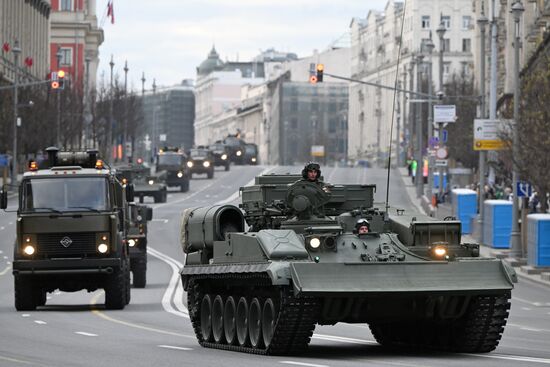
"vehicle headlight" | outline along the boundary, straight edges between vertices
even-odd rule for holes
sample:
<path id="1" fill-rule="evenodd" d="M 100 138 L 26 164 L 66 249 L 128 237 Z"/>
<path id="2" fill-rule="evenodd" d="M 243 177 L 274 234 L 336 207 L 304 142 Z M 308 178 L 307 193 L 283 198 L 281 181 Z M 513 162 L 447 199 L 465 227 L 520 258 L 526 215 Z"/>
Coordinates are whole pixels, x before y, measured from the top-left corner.
<path id="1" fill-rule="evenodd" d="M 193 167 L 193 163 L 194 162 L 190 161 L 188 163 L 187 161 L 187 165 L 189 168 Z"/>
<path id="2" fill-rule="evenodd" d="M 30 256 L 34 254 L 35 253 L 35 249 L 33 245 L 26 245 L 24 248 L 23 252 L 27 255 Z"/>
<path id="3" fill-rule="evenodd" d="M 182 173 L 181 171 L 177 173 L 177 177 L 180 178 L 184 177 L 183 176 L 183 171 Z"/>
<path id="4" fill-rule="evenodd" d="M 137 221 L 142 221 L 142 219 L 143 219 L 141 215 L 139 215 L 136 217 Z"/>
<path id="5" fill-rule="evenodd" d="M 256 158 L 254 156 L 251 160 L 252 162 L 256 162 Z"/>
<path id="6" fill-rule="evenodd" d="M 237 157 L 238 156 L 241 156 L 242 154 L 242 153 L 240 150 L 236 152 Z"/>
<path id="7" fill-rule="evenodd" d="M 203 164 L 204 167 L 209 167 L 210 166 L 210 162 L 208 161 L 204 161 Z"/>
<path id="8" fill-rule="evenodd" d="M 129 239 L 128 242 L 128 243 L 130 247 L 134 247 L 137 243 L 137 240 L 133 239 Z"/>
<path id="9" fill-rule="evenodd" d="M 96 247 L 98 252 L 102 254 L 108 253 L 109 249 L 109 242 L 110 244 L 109 238 L 109 234 L 107 233 L 98 233 L 96 236 Z"/>
<path id="10" fill-rule="evenodd" d="M 226 154 L 222 154 L 221 157 L 222 160 L 226 160 L 227 159 L 227 155 Z"/>
<path id="11" fill-rule="evenodd" d="M 319 238 L 318 238 L 315 237 L 310 239 L 309 244 L 311 248 L 316 249 L 320 247 L 321 242 Z"/>
<path id="12" fill-rule="evenodd" d="M 438 258 L 443 258 L 447 255 L 447 251 L 446 247 L 442 246 L 435 246 L 432 250 L 433 254 Z"/>
<path id="13" fill-rule="evenodd" d="M 149 185 L 153 185 L 154 184 L 154 180 L 149 180 L 148 183 Z"/>

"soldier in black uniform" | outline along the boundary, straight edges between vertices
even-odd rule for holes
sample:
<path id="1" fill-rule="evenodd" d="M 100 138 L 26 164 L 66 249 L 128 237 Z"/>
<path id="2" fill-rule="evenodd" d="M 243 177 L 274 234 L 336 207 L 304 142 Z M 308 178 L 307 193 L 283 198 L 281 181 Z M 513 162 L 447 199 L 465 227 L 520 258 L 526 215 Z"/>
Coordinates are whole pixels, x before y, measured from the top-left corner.
<path id="1" fill-rule="evenodd" d="M 304 180 L 311 182 L 318 183 L 323 183 L 319 180 L 321 176 L 320 164 L 311 161 L 307 163 L 302 171 L 302 176 Z"/>

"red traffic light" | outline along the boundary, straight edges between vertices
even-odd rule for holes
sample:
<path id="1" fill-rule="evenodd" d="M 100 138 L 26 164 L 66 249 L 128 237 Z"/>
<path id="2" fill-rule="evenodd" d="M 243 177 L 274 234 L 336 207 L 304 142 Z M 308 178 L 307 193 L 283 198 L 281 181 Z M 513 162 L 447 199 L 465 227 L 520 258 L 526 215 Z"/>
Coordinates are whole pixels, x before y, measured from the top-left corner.
<path id="1" fill-rule="evenodd" d="M 59 89 L 59 82 L 57 81 L 52 81 L 50 85 L 52 89 Z"/>
<path id="2" fill-rule="evenodd" d="M 311 75 L 309 79 L 309 82 L 312 84 L 316 84 L 318 81 L 318 79 L 316 75 Z"/>

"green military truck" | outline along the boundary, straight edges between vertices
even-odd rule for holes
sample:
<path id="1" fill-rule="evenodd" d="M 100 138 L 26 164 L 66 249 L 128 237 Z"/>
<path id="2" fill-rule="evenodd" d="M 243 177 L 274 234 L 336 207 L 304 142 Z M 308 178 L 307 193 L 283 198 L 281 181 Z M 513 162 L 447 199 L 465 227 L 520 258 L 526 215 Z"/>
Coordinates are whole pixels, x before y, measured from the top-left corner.
<path id="1" fill-rule="evenodd" d="M 157 174 L 163 173 L 163 178 L 165 183 L 169 187 L 179 186 L 181 192 L 185 192 L 189 191 L 189 187 L 191 176 L 191 172 L 186 168 L 187 157 L 182 149 L 173 147 L 165 147 L 160 149 L 157 156 L 156 169 Z"/>
<path id="2" fill-rule="evenodd" d="M 19 207 L 17 211 L 17 222 L 13 264 L 15 307 L 18 311 L 31 310 L 46 304 L 46 294 L 57 289 L 68 292 L 79 291 L 85 289 L 90 292 L 103 288 L 105 292 L 105 305 L 107 309 L 123 309 L 130 300 L 130 262 L 128 248 L 124 241 L 127 233 L 126 218 L 129 198 L 133 196 L 132 187 L 124 188 L 109 168 L 99 159 L 97 151 L 79 152 L 60 152 L 55 146 L 46 149 L 49 159 L 39 166 L 34 162 L 29 163 L 29 171 L 24 174 L 19 190 Z M 2 190 L 0 197 L 0 208 L 7 209 L 7 190 Z"/>
<path id="3" fill-rule="evenodd" d="M 128 229 L 126 240 L 128 244 L 130 260 L 130 267 L 133 277 L 133 286 L 137 288 L 144 288 L 146 284 L 147 256 L 147 222 L 152 220 L 153 209 L 145 205 L 138 204 L 131 201 L 128 205 L 127 223 Z M 124 186 L 134 184 L 135 179 L 140 176 L 140 171 L 139 167 L 133 166 L 126 166 L 116 168 L 116 177 Z"/>
<path id="4" fill-rule="evenodd" d="M 187 162 L 187 166 L 189 170 L 191 178 L 193 174 L 206 174 L 208 179 L 212 179 L 214 176 L 214 157 L 211 151 L 201 145 L 200 147 L 196 148 L 190 150 L 189 158 Z"/>

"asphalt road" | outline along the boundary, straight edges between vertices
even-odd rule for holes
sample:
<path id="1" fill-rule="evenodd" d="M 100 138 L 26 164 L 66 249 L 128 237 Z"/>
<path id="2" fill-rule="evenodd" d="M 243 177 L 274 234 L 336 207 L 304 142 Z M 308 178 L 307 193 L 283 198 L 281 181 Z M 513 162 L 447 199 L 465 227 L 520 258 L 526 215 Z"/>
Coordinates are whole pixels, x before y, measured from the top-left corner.
<path id="1" fill-rule="evenodd" d="M 193 179 L 189 193 L 171 192 L 165 204 L 150 204 L 154 209 L 154 218 L 149 227 L 148 283 L 146 289 L 132 289 L 132 302 L 122 311 L 106 311 L 103 306 L 104 296 L 102 291 L 87 293 L 83 291 L 74 293 L 56 292 L 48 295 L 47 305 L 32 312 L 17 312 L 14 307 L 13 290 L 13 277 L 11 273 L 12 248 L 15 236 L 15 216 L 14 212 L 0 214 L 0 366 L 274 366 L 287 365 L 310 366 L 460 366 L 468 365 L 489 366 L 550 365 L 550 290 L 537 284 L 521 282 L 513 292 L 512 310 L 502 341 L 495 352 L 484 354 L 402 353 L 385 351 L 375 342 L 366 325 L 346 325 L 317 327 L 308 352 L 300 356 L 270 357 L 250 355 L 202 348 L 196 342 L 185 307 L 186 299 L 177 274 L 184 257 L 179 244 L 180 213 L 187 207 L 238 201 L 238 188 L 247 184 L 260 172 L 299 172 L 299 167 L 232 167 L 229 172 L 217 171 L 213 180 Z M 374 183 L 378 185 L 375 202 L 384 202 L 386 171 L 373 169 L 322 167 L 325 181 L 335 183 Z M 413 206 L 405 192 L 400 175 L 396 174 L 391 177 L 390 205 L 414 211 Z M 17 200 L 11 198 L 12 209 Z"/>

